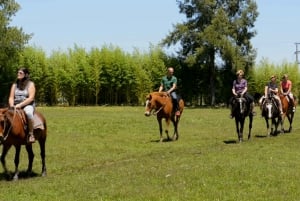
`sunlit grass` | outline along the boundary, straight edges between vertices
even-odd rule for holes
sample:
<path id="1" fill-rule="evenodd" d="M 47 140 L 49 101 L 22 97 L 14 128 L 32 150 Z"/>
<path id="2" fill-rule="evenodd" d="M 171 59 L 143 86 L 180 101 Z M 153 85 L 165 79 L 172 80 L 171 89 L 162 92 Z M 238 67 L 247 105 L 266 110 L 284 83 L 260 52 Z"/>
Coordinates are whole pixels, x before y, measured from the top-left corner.
<path id="1" fill-rule="evenodd" d="M 300 129 L 297 121 L 299 117 L 297 113 L 292 133 L 268 138 L 264 137 L 266 132 L 264 121 L 260 116 L 255 116 L 251 141 L 246 140 L 248 129 L 247 121 L 245 128 L 244 142 L 240 144 L 236 143 L 237 137 L 235 130 L 234 120 L 228 119 L 229 109 L 185 109 L 179 127 L 179 141 L 158 143 L 159 138 L 158 127 L 155 117 L 144 117 L 143 107 L 75 107 L 71 108 L 59 107 L 49 108 L 37 108 L 46 116 L 49 128 L 46 153 L 48 176 L 43 178 L 39 176 L 20 180 L 16 182 L 7 181 L 2 177 L 0 183 L 1 189 L 0 200 L 47 200 L 51 201 L 60 200 L 137 200 L 175 200 L 208 200 L 298 200 L 300 195 L 299 184 L 300 153 L 299 140 Z M 33 146 L 35 151 L 34 172 L 40 175 L 41 169 L 38 144 Z M 27 165 L 27 157 L 24 147 L 21 154 L 20 170 L 25 170 Z M 11 149 L 7 158 L 7 162 L 10 170 L 14 169 L 13 160 L 14 150 Z"/>

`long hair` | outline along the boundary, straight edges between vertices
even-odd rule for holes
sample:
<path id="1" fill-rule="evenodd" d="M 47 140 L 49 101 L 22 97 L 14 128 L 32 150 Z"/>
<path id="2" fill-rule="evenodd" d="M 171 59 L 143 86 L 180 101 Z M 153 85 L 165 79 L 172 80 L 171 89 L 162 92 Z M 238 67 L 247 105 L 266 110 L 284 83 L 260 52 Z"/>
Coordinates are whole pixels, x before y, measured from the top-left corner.
<path id="1" fill-rule="evenodd" d="M 25 89 L 27 85 L 30 80 L 30 73 L 28 69 L 24 67 L 20 67 L 18 71 L 22 71 L 24 74 L 24 78 L 20 79 L 22 80 L 17 79 L 16 82 L 17 89 L 18 87 L 20 90 L 24 90 Z"/>

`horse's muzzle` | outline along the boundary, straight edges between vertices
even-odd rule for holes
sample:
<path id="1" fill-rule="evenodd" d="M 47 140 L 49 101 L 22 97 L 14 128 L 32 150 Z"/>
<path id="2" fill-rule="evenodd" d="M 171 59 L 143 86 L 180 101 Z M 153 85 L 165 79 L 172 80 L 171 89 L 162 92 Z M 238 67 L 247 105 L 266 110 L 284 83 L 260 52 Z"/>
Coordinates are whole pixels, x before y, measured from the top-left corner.
<path id="1" fill-rule="evenodd" d="M 147 111 L 143 114 L 145 114 L 145 116 L 149 117 L 151 115 L 150 111 Z"/>

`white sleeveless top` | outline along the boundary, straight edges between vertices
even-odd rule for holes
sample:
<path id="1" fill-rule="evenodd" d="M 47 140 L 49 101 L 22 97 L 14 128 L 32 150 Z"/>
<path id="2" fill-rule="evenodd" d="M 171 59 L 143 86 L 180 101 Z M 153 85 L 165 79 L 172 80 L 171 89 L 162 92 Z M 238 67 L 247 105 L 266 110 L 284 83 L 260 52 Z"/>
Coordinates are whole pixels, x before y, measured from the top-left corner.
<path id="1" fill-rule="evenodd" d="M 18 86 L 16 84 L 14 95 L 14 105 L 18 104 L 22 102 L 27 98 L 29 97 L 29 94 L 28 87 L 31 82 L 28 82 L 27 85 L 24 90 L 22 90 L 16 87 Z"/>

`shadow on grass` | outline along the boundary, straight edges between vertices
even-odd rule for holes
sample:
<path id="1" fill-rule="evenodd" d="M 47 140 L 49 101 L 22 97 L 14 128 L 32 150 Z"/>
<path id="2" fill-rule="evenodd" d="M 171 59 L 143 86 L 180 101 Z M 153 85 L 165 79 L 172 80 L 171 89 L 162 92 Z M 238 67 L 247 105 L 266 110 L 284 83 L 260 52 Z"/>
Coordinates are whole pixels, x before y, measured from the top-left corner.
<path id="1" fill-rule="evenodd" d="M 29 175 L 26 171 L 20 171 L 19 176 L 18 180 L 19 179 L 27 179 L 34 178 L 40 176 L 40 174 L 33 172 L 32 171 Z M 0 174 L 0 181 L 4 180 L 8 181 L 12 181 L 13 179 L 14 174 L 13 172 L 9 172 L 9 174 L 7 174 L 3 172 L 1 173 Z"/>
<path id="2" fill-rule="evenodd" d="M 174 142 L 178 140 L 173 141 L 175 140 L 165 138 L 165 140 L 164 138 L 162 142 Z M 153 142 L 158 143 L 160 142 L 159 138 L 158 140 L 153 140 L 149 141 L 155 143 Z"/>
<path id="3" fill-rule="evenodd" d="M 226 144 L 237 144 L 237 140 L 224 140 L 223 142 Z"/>

